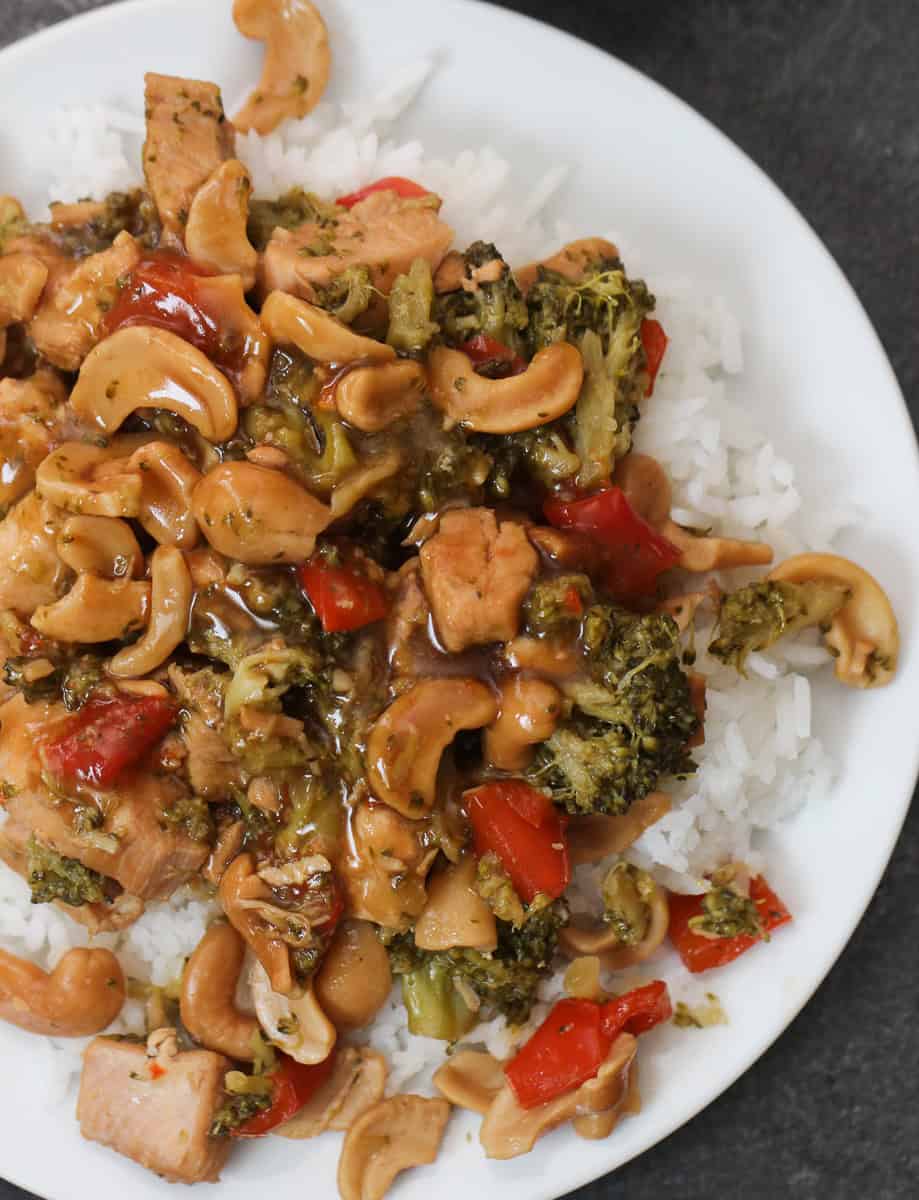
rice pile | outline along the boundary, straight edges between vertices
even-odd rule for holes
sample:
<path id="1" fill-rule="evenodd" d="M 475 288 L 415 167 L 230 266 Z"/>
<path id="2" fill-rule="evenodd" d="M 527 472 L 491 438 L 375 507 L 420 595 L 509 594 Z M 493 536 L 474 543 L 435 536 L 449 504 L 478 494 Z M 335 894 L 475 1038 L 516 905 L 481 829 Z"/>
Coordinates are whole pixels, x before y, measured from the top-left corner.
<path id="1" fill-rule="evenodd" d="M 733 385 L 744 364 L 739 323 L 724 301 L 654 277 L 651 281 L 671 343 L 653 396 L 638 427 L 636 447 L 659 458 L 674 481 L 674 518 L 682 524 L 772 543 L 779 558 L 804 549 L 826 549 L 852 515 L 803 498 L 791 464 L 780 457 L 754 421 L 755 404 L 736 400 Z M 819 740 L 811 736 L 811 689 L 807 674 L 829 661 L 816 641 L 803 639 L 749 659 L 746 680 L 705 655 L 711 618 L 703 616 L 697 627 L 697 668 L 709 679 L 705 746 L 696 752 L 699 772 L 685 782 L 666 785 L 674 798 L 673 811 L 635 843 L 628 856 L 673 889 L 698 891 L 698 877 L 728 857 L 757 862 L 752 836 L 829 792 L 834 766 Z M 428 158 L 420 141 L 397 141 L 386 132 L 418 94 L 434 64 L 425 60 L 402 69 L 383 94 L 341 108 L 323 103 L 307 118 L 260 139 L 256 134 L 237 137 L 237 151 L 252 173 L 256 194 L 271 197 L 299 185 L 332 197 L 387 175 L 410 175 L 440 194 L 460 247 L 478 238 L 493 241 L 513 264 L 543 256 L 573 237 L 599 232 L 545 220 L 544 210 L 565 180 L 566 168 L 557 166 L 529 187 L 512 178 L 510 164 L 489 146 L 465 151 L 452 161 Z M 95 105 L 58 112 L 51 120 L 34 161 L 56 164 L 59 174 L 49 176 L 48 199 L 70 201 L 140 184 L 140 146 L 145 124 L 138 113 Z M 95 939 L 118 953 L 128 976 L 162 986 L 177 976 L 217 907 L 186 890 L 154 907 L 126 932 Z M 4 947 L 49 967 L 70 946 L 87 944 L 87 933 L 51 906 L 31 906 L 27 886 L 9 870 L 0 869 L 0 933 Z M 390 1089 L 424 1090 L 445 1054 L 445 1043 L 409 1036 L 396 990 L 368 1036 L 387 1056 L 392 1068 Z M 80 1042 L 58 1041 L 47 1055 L 48 1096 L 67 1097 L 79 1068 Z M 579 868 L 570 894 L 574 909 L 591 908 L 605 866 Z M 501 1017 L 475 1030 L 475 1040 L 502 1056 L 526 1030 L 511 1038 Z M 560 971 L 544 985 L 529 1028 L 538 1023 L 562 988 Z M 115 1030 L 142 1032 L 141 1005 L 128 1002 Z M 641 274 L 641 261 L 626 243 L 622 251 L 631 274 Z"/>

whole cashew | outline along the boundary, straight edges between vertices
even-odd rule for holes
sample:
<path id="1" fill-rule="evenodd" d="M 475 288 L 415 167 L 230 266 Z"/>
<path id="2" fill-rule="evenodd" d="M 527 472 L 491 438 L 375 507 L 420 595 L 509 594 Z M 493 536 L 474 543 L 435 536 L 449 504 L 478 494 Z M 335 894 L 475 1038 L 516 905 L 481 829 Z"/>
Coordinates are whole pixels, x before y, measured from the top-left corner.
<path id="1" fill-rule="evenodd" d="M 388 1066 L 383 1055 L 367 1047 L 339 1047 L 331 1076 L 294 1117 L 282 1124 L 275 1132 L 279 1136 L 293 1140 L 302 1140 L 317 1136 L 326 1130 L 347 1131 L 357 1118 L 383 1099 Z"/>
<path id="2" fill-rule="evenodd" d="M 144 572 L 144 558 L 131 526 L 126 521 L 115 518 L 91 516 L 73 516 L 65 522 L 57 539 L 57 552 L 61 560 L 78 574 L 86 572 L 111 578 L 136 577 Z"/>
<path id="3" fill-rule="evenodd" d="M 515 677 L 500 686 L 500 706 L 497 718 L 484 732 L 484 755 L 487 762 L 498 770 L 519 771 L 526 767 L 531 759 L 533 746 L 548 739 L 554 731 L 561 713 L 562 697 L 557 688 L 548 681 Z"/>
<path id="4" fill-rule="evenodd" d="M 626 946 L 621 943 L 613 926 L 579 918 L 575 916 L 569 925 L 560 931 L 559 944 L 564 953 L 571 957 L 592 956 L 599 958 L 608 970 L 619 971 L 644 961 L 656 952 L 666 937 L 669 924 L 669 906 L 666 890 L 655 884 L 653 892 L 645 901 L 650 910 L 650 918 L 646 934 L 636 946 Z"/>
<path id="5" fill-rule="evenodd" d="M 672 493 L 670 481 L 661 465 L 653 457 L 633 452 L 619 460 L 612 478 L 612 483 L 621 488 L 632 507 L 680 552 L 679 566 L 688 571 L 700 573 L 723 568 L 769 564 L 773 557 L 772 548 L 764 543 L 742 541 L 736 539 L 696 535 L 677 524 L 670 517 Z"/>
<path id="6" fill-rule="evenodd" d="M 46 636 L 68 642 L 97 643 L 121 639 L 147 624 L 150 608 L 150 583 L 126 579 L 108 580 L 89 574 L 81 574 L 67 594 L 54 603 L 37 608 L 31 619 L 31 626 Z"/>
<path id="7" fill-rule="evenodd" d="M 236 129 L 244 133 L 254 130 L 263 135 L 270 133 L 282 120 L 305 117 L 319 102 L 327 84 L 330 68 L 330 52 L 327 28 L 319 12 L 309 0 L 234 0 L 233 17 L 238 29 L 244 36 L 265 42 L 267 51 L 259 84 L 233 119 Z"/>
<path id="8" fill-rule="evenodd" d="M 505 1083 L 504 1062 L 485 1052 L 469 1050 L 458 1050 L 433 1075 L 433 1084 L 449 1102 L 457 1106 L 485 1115 Z"/>
<path id="9" fill-rule="evenodd" d="M 314 361 L 332 365 L 342 365 L 361 360 L 371 363 L 390 362 L 396 359 L 396 352 L 391 346 L 358 334 L 319 307 L 280 291 L 274 291 L 267 297 L 261 311 L 261 321 L 268 334 L 279 344 L 294 344 L 299 350 Z"/>
<path id="10" fill-rule="evenodd" d="M 329 509 L 285 474 L 247 462 L 230 462 L 216 468 L 203 477 L 196 487 L 192 499 L 192 509 L 201 531 L 214 549 L 228 557 L 253 565 L 303 562 L 313 553 L 316 535 L 328 525 L 331 515 Z"/>
<path id="11" fill-rule="evenodd" d="M 896 670 L 899 648 L 898 623 L 886 593 L 873 576 L 850 560 L 835 555 L 814 553 L 799 555 L 786 560 L 769 573 L 768 579 L 793 583 L 822 582 L 842 585 L 850 590 L 849 598 L 832 620 L 824 640 L 836 657 L 835 674 L 840 681 L 850 686 L 864 688 L 884 685 L 890 682 Z"/>
<path id="12" fill-rule="evenodd" d="M 49 272 L 47 265 L 35 256 L 23 253 L 13 253 L 0 257 L 0 330 L 15 323 L 30 321 L 48 280 Z"/>
<path id="13" fill-rule="evenodd" d="M 450 1104 L 444 1099 L 429 1099 L 409 1094 L 399 1094 L 382 1101 L 366 1111 L 351 1127 L 346 1135 L 339 1162 L 338 1185 L 342 1200 L 381 1200 L 397 1175 L 410 1167 L 432 1163 L 436 1159 L 450 1113 Z"/>
<path id="14" fill-rule="evenodd" d="M 415 944 L 422 951 L 439 951 L 460 947 L 491 951 L 497 947 L 497 929 L 494 914 L 475 888 L 477 862 L 473 854 L 467 854 L 457 864 L 447 863 L 432 874 L 428 884 L 428 900 L 415 925 Z"/>
<path id="15" fill-rule="evenodd" d="M 571 817 L 567 833 L 570 860 L 573 866 L 599 862 L 614 854 L 620 854 L 637 840 L 643 833 L 671 810 L 671 801 L 669 796 L 661 792 L 652 792 L 632 804 L 627 812 L 618 816 L 598 814 Z"/>
<path id="16" fill-rule="evenodd" d="M 139 448 L 127 461 L 127 468 L 138 473 L 142 483 L 137 515 L 141 525 L 159 544 L 174 545 L 184 550 L 192 549 L 198 541 L 199 531 L 191 509 L 192 495 L 202 476 L 178 446 L 164 441 L 153 441 Z"/>
<path id="17" fill-rule="evenodd" d="M 101 517 L 134 517 L 138 515 L 142 490 L 142 481 L 138 472 L 123 466 L 119 469 L 107 470 L 98 479 L 95 474 L 112 459 L 111 450 L 83 443 L 65 443 L 46 457 L 36 470 L 36 489 L 41 497 L 71 513 Z"/>
<path id="18" fill-rule="evenodd" d="M 220 164 L 198 191 L 190 208 L 185 231 L 185 243 L 189 254 L 196 262 L 221 274 L 239 274 L 245 292 L 254 287 L 258 256 L 247 237 L 248 203 L 252 185 L 247 168 L 238 160 L 232 159 Z"/>
<path id="19" fill-rule="evenodd" d="M 234 998 L 245 955 L 245 943 L 233 926 L 218 921 L 209 927 L 189 959 L 183 972 L 180 1005 L 182 1022 L 190 1034 L 206 1048 L 242 1061 L 253 1061 L 255 1054 L 255 1039 L 259 1032 L 259 1022 L 252 1016 L 240 1012 L 235 1005 Z"/>
<path id="20" fill-rule="evenodd" d="M 230 923 L 244 939 L 265 969 L 273 991 L 286 994 L 293 990 L 294 984 L 288 947 L 275 932 L 260 917 L 256 911 L 246 905 L 246 901 L 264 897 L 268 889 L 256 873 L 254 857 L 249 853 L 243 853 L 233 860 L 223 873 L 218 890 L 218 899 Z"/>
<path id="21" fill-rule="evenodd" d="M 190 574 L 181 551 L 172 546 L 158 546 L 151 558 L 151 588 L 149 620 L 145 631 L 138 641 L 115 654 L 108 664 L 108 674 L 121 678 L 135 678 L 148 674 L 164 663 L 186 636 L 194 591 Z"/>
<path id="22" fill-rule="evenodd" d="M 253 960 L 249 975 L 255 1009 L 260 1024 L 269 1040 L 297 1062 L 310 1065 L 325 1061 L 333 1050 L 337 1037 L 337 1030 L 323 1011 L 317 999 L 313 978 L 306 987 L 283 994 L 273 991 L 266 970 L 259 961 Z"/>
<path id="23" fill-rule="evenodd" d="M 229 349 L 235 349 L 235 364 L 224 366 L 225 372 L 235 385 L 243 404 L 255 403 L 262 395 L 270 364 L 271 344 L 259 317 L 246 302 L 243 280 L 239 273 L 197 277 L 195 289 L 204 308 L 212 315 Z"/>
<path id="24" fill-rule="evenodd" d="M 348 424 L 366 433 L 375 433 L 416 412 L 422 402 L 425 386 L 425 374 L 420 364 L 409 360 L 370 367 L 356 368 L 344 375 L 335 388 L 335 402 L 339 413 Z"/>
<path id="25" fill-rule="evenodd" d="M 222 442 L 232 436 L 237 424 L 237 401 L 231 384 L 201 351 L 177 335 L 162 329 L 144 326 L 133 326 L 118 330 L 95 347 L 83 362 L 77 382 L 71 394 L 71 405 L 76 416 L 107 433 L 115 432 L 137 408 L 161 408 L 174 413 L 184 419 L 210 442 Z"/>
<path id="26" fill-rule="evenodd" d="M 393 985 L 388 955 L 377 934 L 374 926 L 367 921 L 347 921 L 339 927 L 315 976 L 315 994 L 321 1009 L 339 1030 L 357 1029 L 369 1024 L 389 997 Z"/>
<path id="27" fill-rule="evenodd" d="M 461 352 L 443 347 L 434 350 L 429 359 L 429 379 L 433 403 L 446 415 L 448 421 L 476 432 L 504 434 L 535 428 L 568 412 L 577 401 L 583 378 L 583 365 L 579 350 L 566 342 L 559 342 L 538 352 L 523 373 L 506 379 L 490 380 L 476 373 L 469 357 Z"/>
<path id="28" fill-rule="evenodd" d="M 109 950 L 76 948 L 67 951 L 50 974 L 24 959 L 0 949 L 0 1018 L 31 1032 L 53 1037 L 80 1037 L 95 1034 L 107 1027 L 121 1011 L 126 993 L 124 976 L 118 960 Z"/>
<path id="29" fill-rule="evenodd" d="M 483 683 L 464 677 L 421 680 L 394 701 L 377 720 L 369 735 L 366 754 L 369 785 L 374 796 L 409 818 L 427 817 L 435 803 L 436 780 L 442 754 L 460 730 L 483 728 L 496 718 L 498 707 L 494 695 Z"/>

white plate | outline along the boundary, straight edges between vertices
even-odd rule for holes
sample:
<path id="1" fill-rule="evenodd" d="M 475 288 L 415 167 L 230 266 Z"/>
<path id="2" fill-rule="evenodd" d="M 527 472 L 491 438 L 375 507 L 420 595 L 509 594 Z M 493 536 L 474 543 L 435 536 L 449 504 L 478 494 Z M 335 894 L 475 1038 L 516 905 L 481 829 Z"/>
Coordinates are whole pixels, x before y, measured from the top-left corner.
<path id="1" fill-rule="evenodd" d="M 502 10 L 455 0 L 319 0 L 331 28 L 336 58 L 333 98 L 357 78 L 363 93 L 391 67 L 435 49 L 448 53 L 406 126 L 442 154 L 485 141 L 498 145 L 528 180 L 557 160 L 575 165 L 559 207 L 580 229 L 618 231 L 627 262 L 630 246 L 640 246 L 645 273 L 688 276 L 725 295 L 741 315 L 747 335 L 744 393 L 799 470 L 862 508 L 865 523 L 842 547 L 884 580 L 901 620 L 905 648 L 896 684 L 864 696 L 823 681 L 816 687 L 817 720 L 842 768 L 831 802 L 787 824 L 767 843 L 771 877 L 797 918 L 767 949 L 749 954 L 719 975 L 717 986 L 732 1024 L 694 1036 L 668 1029 L 648 1035 L 641 1054 L 645 1110 L 605 1141 L 590 1144 L 563 1131 L 540 1143 L 534 1153 L 506 1165 L 486 1162 L 474 1136 L 475 1122 L 455 1116 L 437 1166 L 402 1177 L 399 1199 L 503 1195 L 503 1200 L 549 1200 L 606 1173 L 665 1137 L 730 1085 L 779 1035 L 814 991 L 846 943 L 879 881 L 905 814 L 916 774 L 915 702 L 919 695 L 916 614 L 919 609 L 919 473 L 914 435 L 891 368 L 855 295 L 809 227 L 763 174 L 718 132 L 669 94 L 625 65 L 573 39 Z M 51 29 L 0 54 L 0 190 L 37 196 L 28 153 L 51 107 L 139 96 L 144 69 L 216 79 L 233 100 L 258 76 L 258 50 L 234 34 L 227 0 L 140 0 L 108 8 Z M 6 1086 L 0 1088 L 1 1175 L 54 1200 L 93 1195 L 95 1200 L 176 1196 L 166 1184 L 108 1151 L 81 1141 L 72 1114 L 41 1095 L 30 1064 L 37 1042 L 6 1027 L 0 1034 Z M 227 1200 L 250 1200 L 255 1188 L 280 1200 L 333 1196 L 338 1137 L 330 1135 L 310 1144 L 271 1140 L 238 1148 L 220 1190 Z"/>

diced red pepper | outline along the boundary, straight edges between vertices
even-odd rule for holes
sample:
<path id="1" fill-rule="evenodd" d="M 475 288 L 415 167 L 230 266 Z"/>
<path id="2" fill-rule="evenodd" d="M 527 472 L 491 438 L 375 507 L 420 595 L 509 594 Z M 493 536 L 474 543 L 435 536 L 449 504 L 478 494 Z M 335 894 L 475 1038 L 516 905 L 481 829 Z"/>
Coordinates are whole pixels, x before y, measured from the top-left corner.
<path id="1" fill-rule="evenodd" d="M 336 204 L 350 209 L 358 203 L 374 193 L 384 191 L 392 191 L 402 198 L 418 198 L 431 194 L 429 190 L 410 179 L 402 177 L 385 177 L 352 193 L 340 197 L 336 200 Z"/>
<path id="2" fill-rule="evenodd" d="M 317 558 L 298 568 L 298 578 L 318 617 L 325 632 L 343 632 L 355 630 L 385 618 L 389 608 L 387 594 L 382 585 L 351 569 L 335 566 Z"/>
<path id="3" fill-rule="evenodd" d="M 519 896 L 528 904 L 540 893 L 555 899 L 564 892 L 570 881 L 571 874 L 565 832 L 567 820 L 545 795 L 520 780 L 501 780 L 487 783 L 465 794 L 468 818 L 472 827 L 475 852 L 479 857 L 489 852 L 496 854 Z"/>
<path id="4" fill-rule="evenodd" d="M 510 348 L 503 343 L 485 334 L 478 334 L 464 342 L 460 348 L 470 359 L 476 368 L 488 365 L 490 375 L 497 377 L 509 377 L 523 373 L 527 368 L 527 362 Z"/>
<path id="5" fill-rule="evenodd" d="M 123 696 L 116 699 L 90 699 L 79 712 L 63 724 L 53 738 L 42 747 L 41 756 L 47 770 L 59 779 L 90 784 L 103 789 L 113 787 L 127 770 L 138 763 L 163 736 L 175 720 L 177 709 L 171 701 L 164 698 L 145 696 Z"/>
<path id="6" fill-rule="evenodd" d="M 333 1068 L 335 1055 L 334 1050 L 326 1059 L 315 1065 L 300 1064 L 286 1055 L 279 1054 L 280 1062 L 272 1076 L 274 1086 L 271 1106 L 255 1115 L 231 1132 L 232 1136 L 242 1138 L 254 1138 L 263 1136 L 295 1115 L 327 1080 Z"/>
<path id="7" fill-rule="evenodd" d="M 659 980 L 645 986 L 637 988 L 602 1005 L 602 1026 L 611 1043 L 622 1031 L 637 1036 L 672 1018 L 673 1012 L 667 985 Z"/>
<path id="8" fill-rule="evenodd" d="M 209 311 L 197 281 L 211 274 L 188 258 L 168 251 L 157 251 L 140 260 L 132 271 L 105 319 L 105 332 L 109 335 L 122 328 L 138 325 L 155 326 L 176 334 L 193 345 L 229 374 L 237 373 L 242 364 L 244 349 L 241 339 L 227 339 L 219 314 Z"/>
<path id="9" fill-rule="evenodd" d="M 150 1076 L 153 1081 L 158 1080 L 166 1074 L 166 1069 L 154 1060 L 150 1065 Z"/>
<path id="10" fill-rule="evenodd" d="M 679 562 L 681 552 L 661 535 L 632 508 L 621 488 L 612 486 L 601 491 L 573 500 L 549 499 L 544 506 L 545 517 L 557 528 L 576 531 L 588 535 L 603 548 L 606 562 L 606 585 L 613 594 L 629 598 L 649 596 L 655 591 L 659 575 Z"/>
<path id="11" fill-rule="evenodd" d="M 584 607 L 579 591 L 574 587 L 569 587 L 565 593 L 563 601 L 565 609 L 574 615 L 579 616 L 583 613 Z"/>
<path id="12" fill-rule="evenodd" d="M 649 379 L 646 396 L 652 396 L 657 375 L 668 345 L 669 340 L 661 324 L 653 318 L 646 318 L 641 323 L 640 334 L 645 354 Z"/>
<path id="13" fill-rule="evenodd" d="M 670 894 L 669 938 L 689 971 L 699 973 L 725 965 L 740 956 L 763 939 L 745 934 L 727 938 L 707 937 L 691 929 L 689 923 L 691 919 L 703 913 L 702 897 L 697 895 Z M 750 881 L 750 897 L 758 909 L 764 932 L 768 934 L 792 920 L 791 914 L 761 875 Z"/>
<path id="14" fill-rule="evenodd" d="M 563 999 L 555 1005 L 546 1020 L 517 1053 L 505 1069 L 505 1074 L 521 1107 L 530 1108 L 550 1101 L 574 1089 L 595 1076 L 607 1057 L 614 1041 L 623 1031 L 638 1036 L 671 1017 L 672 1009 L 666 984 L 656 981 L 603 1004 L 577 999 Z"/>

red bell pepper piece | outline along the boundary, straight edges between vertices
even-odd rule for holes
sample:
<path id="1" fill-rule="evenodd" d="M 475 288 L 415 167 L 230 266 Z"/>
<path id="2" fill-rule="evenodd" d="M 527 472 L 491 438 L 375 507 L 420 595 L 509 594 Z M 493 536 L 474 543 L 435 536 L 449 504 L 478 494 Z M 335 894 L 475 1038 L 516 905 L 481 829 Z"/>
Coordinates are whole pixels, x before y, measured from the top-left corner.
<path id="1" fill-rule="evenodd" d="M 668 345 L 669 340 L 661 324 L 653 318 L 647 318 L 642 321 L 640 335 L 645 354 L 649 379 L 646 396 L 652 396 L 657 375 Z"/>
<path id="2" fill-rule="evenodd" d="M 319 1064 L 309 1065 L 302 1064 L 280 1053 L 280 1063 L 272 1075 L 274 1087 L 270 1107 L 256 1114 L 231 1132 L 231 1136 L 241 1138 L 254 1138 L 263 1136 L 295 1115 L 328 1079 L 334 1065 L 335 1051 Z"/>
<path id="3" fill-rule="evenodd" d="M 116 699 L 90 699 L 79 712 L 63 724 L 56 733 L 40 750 L 45 767 L 52 775 L 65 780 L 87 783 L 105 789 L 115 785 L 127 769 L 138 763 L 162 737 L 175 720 L 177 708 L 169 699 L 145 696 L 123 696 Z"/>
<path id="4" fill-rule="evenodd" d="M 386 592 L 382 585 L 355 571 L 332 565 L 319 559 L 298 567 L 298 576 L 302 587 L 312 604 L 325 632 L 337 632 L 352 631 L 385 618 L 388 611 L 388 601 Z"/>
<path id="5" fill-rule="evenodd" d="M 402 198 L 418 198 L 431 194 L 429 189 L 425 188 L 414 181 L 403 177 L 385 177 L 352 193 L 340 197 L 336 200 L 336 204 L 349 209 L 372 194 L 382 191 L 392 191 Z"/>
<path id="6" fill-rule="evenodd" d="M 667 985 L 660 980 L 638 988 L 602 1004 L 602 1028 L 612 1043 L 620 1033 L 625 1032 L 637 1036 L 670 1019 L 673 1013 Z"/>
<path id="7" fill-rule="evenodd" d="M 702 897 L 697 895 L 670 894 L 669 938 L 690 972 L 699 973 L 725 965 L 740 956 L 764 938 L 743 934 L 728 938 L 707 937 L 690 928 L 689 920 L 703 913 Z M 750 897 L 758 909 L 764 933 L 768 934 L 791 920 L 791 914 L 761 875 L 750 881 Z"/>
<path id="8" fill-rule="evenodd" d="M 472 827 L 475 852 L 479 857 L 489 852 L 496 854 L 519 896 L 528 904 L 540 893 L 555 899 L 563 893 L 570 882 L 571 874 L 565 832 L 567 821 L 547 797 L 520 780 L 501 780 L 487 783 L 465 794 L 467 813 Z"/>
<path id="9" fill-rule="evenodd" d="M 546 1020 L 517 1053 L 505 1069 L 505 1074 L 521 1107 L 530 1108 L 550 1101 L 594 1077 L 607 1057 L 616 1038 L 624 1031 L 639 1036 L 673 1015 L 666 983 L 656 981 L 603 1004 L 577 999 L 564 999 L 555 1005 Z"/>
<path id="10" fill-rule="evenodd" d="M 485 334 L 478 334 L 464 342 L 460 348 L 471 360 L 476 368 L 488 365 L 491 373 L 496 377 L 510 377 L 524 372 L 527 368 L 527 361 L 503 343 Z"/>
<path id="11" fill-rule="evenodd" d="M 621 488 L 612 486 L 599 492 L 574 500 L 549 499 L 544 506 L 545 517 L 557 528 L 572 530 L 588 535 L 603 548 L 607 564 L 606 585 L 613 594 L 628 597 L 648 596 L 654 592 L 659 575 L 679 562 L 681 552 L 661 535 L 632 508 Z"/>

